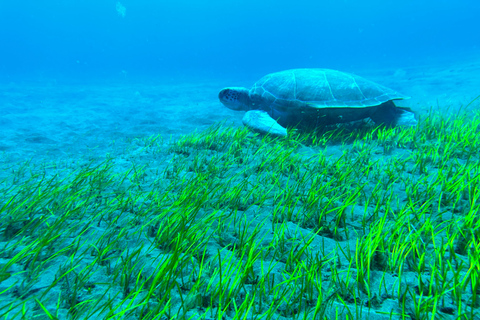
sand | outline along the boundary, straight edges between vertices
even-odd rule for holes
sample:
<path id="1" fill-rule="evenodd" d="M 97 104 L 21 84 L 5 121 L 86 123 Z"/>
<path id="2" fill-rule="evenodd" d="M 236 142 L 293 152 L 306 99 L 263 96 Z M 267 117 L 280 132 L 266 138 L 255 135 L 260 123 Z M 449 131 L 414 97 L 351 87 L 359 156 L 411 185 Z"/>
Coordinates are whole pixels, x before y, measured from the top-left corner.
<path id="1" fill-rule="evenodd" d="M 155 156 L 137 156 L 142 148 L 141 139 L 161 134 L 167 148 L 170 142 L 196 131 L 200 132 L 220 121 L 225 121 L 223 125 L 227 127 L 240 127 L 243 113 L 229 110 L 220 104 L 216 96 L 222 87 L 238 85 L 221 79 L 175 83 L 164 79 L 155 84 L 155 79 L 135 80 L 127 78 L 105 83 L 75 83 L 61 79 L 52 79 L 23 82 L 0 82 L 0 167 L 4 169 L 0 174 L 1 178 L 6 178 L 29 161 L 27 167 L 33 171 L 41 171 L 47 166 L 52 173 L 54 165 L 71 170 L 92 162 L 100 162 L 107 158 L 113 158 L 116 172 L 127 170 L 135 158 L 136 165 L 157 163 L 160 169 L 164 168 L 175 159 L 167 153 Z M 466 106 L 480 94 L 480 59 L 466 61 L 448 62 L 419 67 L 376 70 L 348 70 L 412 96 L 411 100 L 403 101 L 398 105 L 412 107 L 422 118 L 430 109 L 454 112 Z M 49 270 L 34 287 L 40 290 L 55 280 L 55 272 Z M 148 257 L 141 257 L 142 261 L 154 265 L 166 258 L 159 252 L 150 252 Z M 23 280 L 21 274 L 0 283 L 0 293 L 11 285 Z M 258 214 L 252 210 L 245 212 L 245 217 L 251 221 L 266 219 L 265 213 Z M 342 156 L 342 146 L 334 146 L 327 152 L 333 158 Z M 107 228 L 99 227 L 89 235 L 93 238 L 100 237 Z M 292 233 L 307 232 L 290 223 L 288 231 Z M 387 300 L 382 302 L 382 310 L 389 310 L 394 302 Z M 110 278 L 100 272 L 93 276 L 100 282 Z M 7 301 L 15 301 L 9 291 L 0 294 Z M 323 246 L 335 248 L 335 240 L 327 239 Z M 61 319 L 70 317 L 65 306 L 60 313 Z M 66 257 L 60 257 L 54 262 L 60 265 L 65 264 Z M 389 319 L 376 314 L 371 314 L 370 319 Z M 236 231 L 227 228 L 226 239 Z M 211 311 L 204 319 L 214 318 L 215 313 Z M 55 309 L 55 302 L 46 306 L 51 310 Z M 1 257 L 0 264 L 9 260 Z M 221 255 L 228 260 L 229 253 Z M 133 249 L 139 244 L 129 244 Z M 387 279 L 389 285 L 395 281 Z M 319 242 L 311 245 L 320 246 Z"/>
<path id="2" fill-rule="evenodd" d="M 98 149 L 98 156 L 111 151 L 113 142 L 120 147 L 131 139 L 157 134 L 175 138 L 183 134 L 204 129 L 217 121 L 227 120 L 230 125 L 241 125 L 242 113 L 229 110 L 222 106 L 217 99 L 218 92 L 222 87 L 239 85 L 231 80 L 207 79 L 201 81 L 176 83 L 172 80 L 159 79 L 157 84 L 154 79 L 119 79 L 109 82 L 89 84 L 85 83 L 69 84 L 72 80 L 54 79 L 44 79 L 33 82 L 0 82 L 0 150 L 8 156 L 19 160 L 35 156 L 57 159 L 63 155 L 81 155 L 94 148 Z M 399 105 L 411 107 L 421 115 L 427 113 L 430 108 L 453 109 L 464 106 L 480 94 L 480 59 L 471 59 L 465 62 L 451 61 L 418 67 L 368 70 L 348 70 L 408 95 L 413 99 L 402 101 Z M 248 85 L 248 81 L 242 79 L 240 85 Z"/>

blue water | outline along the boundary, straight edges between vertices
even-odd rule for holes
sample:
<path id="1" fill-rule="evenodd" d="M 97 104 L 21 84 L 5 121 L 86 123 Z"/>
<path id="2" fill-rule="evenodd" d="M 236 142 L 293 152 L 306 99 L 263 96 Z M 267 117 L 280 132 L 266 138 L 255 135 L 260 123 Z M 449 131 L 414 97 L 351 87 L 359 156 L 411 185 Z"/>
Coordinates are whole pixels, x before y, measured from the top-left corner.
<path id="1" fill-rule="evenodd" d="M 298 67 L 323 67 L 341 69 L 396 67 L 416 65 L 439 59 L 457 59 L 480 51 L 480 0 L 405 0 L 401 1 L 383 0 L 288 0 L 211 0 L 205 1 L 183 0 L 26 0 L 22 1 L 0 0 L 0 73 L 2 78 L 52 75 L 76 78 L 107 77 L 122 74 L 145 76 L 161 75 L 202 77 L 241 76 L 260 76 L 269 72 Z"/>

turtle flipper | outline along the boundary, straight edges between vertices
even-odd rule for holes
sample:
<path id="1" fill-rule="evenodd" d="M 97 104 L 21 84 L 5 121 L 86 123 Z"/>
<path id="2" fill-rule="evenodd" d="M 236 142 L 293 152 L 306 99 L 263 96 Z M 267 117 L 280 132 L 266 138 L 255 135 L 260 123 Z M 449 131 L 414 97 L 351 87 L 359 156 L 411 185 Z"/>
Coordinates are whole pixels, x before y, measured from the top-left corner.
<path id="1" fill-rule="evenodd" d="M 416 126 L 418 122 L 415 117 L 415 113 L 405 108 L 397 108 L 397 116 L 395 125 L 397 126 L 404 127 L 412 127 Z"/>
<path id="2" fill-rule="evenodd" d="M 246 112 L 242 120 L 243 124 L 250 129 L 255 132 L 263 134 L 269 134 L 273 136 L 283 137 L 287 137 L 287 130 L 283 127 L 278 124 L 274 119 L 269 116 L 267 112 L 262 111 L 258 110 L 253 110 Z"/>
<path id="3" fill-rule="evenodd" d="M 393 127 L 397 126 L 402 127 L 412 127 L 417 125 L 417 121 L 415 118 L 415 114 L 410 108 L 402 107 L 396 107 L 392 101 L 388 101 L 380 106 L 378 108 L 370 117 L 377 125 L 380 124 L 386 125 L 388 127 Z"/>

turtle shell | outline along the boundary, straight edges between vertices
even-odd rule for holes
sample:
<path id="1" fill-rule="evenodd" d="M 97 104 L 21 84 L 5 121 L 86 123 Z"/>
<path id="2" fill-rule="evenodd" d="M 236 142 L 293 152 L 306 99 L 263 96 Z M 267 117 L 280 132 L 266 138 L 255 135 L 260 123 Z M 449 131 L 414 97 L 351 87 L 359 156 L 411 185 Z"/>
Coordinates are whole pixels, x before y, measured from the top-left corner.
<path id="1" fill-rule="evenodd" d="M 253 102 L 259 106 L 268 109 L 272 107 L 276 109 L 305 108 L 325 109 L 330 108 L 367 108 L 377 106 L 389 101 L 409 98 L 397 92 L 356 75 L 328 69 L 293 69 L 266 75 L 257 82 L 250 91 L 250 96 Z"/>

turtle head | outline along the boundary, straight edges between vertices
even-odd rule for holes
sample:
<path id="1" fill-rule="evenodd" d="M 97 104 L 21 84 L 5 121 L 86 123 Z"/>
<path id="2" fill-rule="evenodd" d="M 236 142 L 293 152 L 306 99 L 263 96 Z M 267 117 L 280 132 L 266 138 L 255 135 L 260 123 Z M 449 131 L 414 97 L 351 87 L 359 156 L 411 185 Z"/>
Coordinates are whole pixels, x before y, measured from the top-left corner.
<path id="1" fill-rule="evenodd" d="M 219 94 L 219 98 L 220 102 L 230 109 L 238 111 L 243 110 L 251 110 L 251 105 L 249 95 L 249 91 L 247 88 L 239 87 L 228 87 L 230 88 L 225 88 L 221 90 Z"/>

